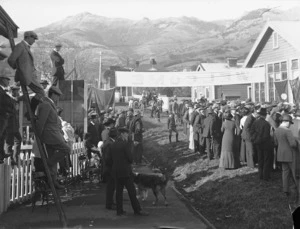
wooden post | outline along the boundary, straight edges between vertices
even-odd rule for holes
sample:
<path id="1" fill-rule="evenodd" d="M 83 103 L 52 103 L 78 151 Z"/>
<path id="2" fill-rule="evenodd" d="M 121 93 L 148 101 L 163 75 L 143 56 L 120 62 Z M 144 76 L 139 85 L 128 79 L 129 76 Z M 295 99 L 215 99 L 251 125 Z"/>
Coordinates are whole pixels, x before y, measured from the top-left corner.
<path id="1" fill-rule="evenodd" d="M 60 198 L 54 186 L 53 180 L 47 163 L 46 150 L 43 146 L 38 135 L 36 130 L 35 121 L 30 105 L 30 100 L 28 92 L 26 85 L 21 85 L 22 91 L 23 91 L 24 101 L 26 105 L 30 118 L 33 132 L 34 132 L 35 136 L 35 138 L 43 163 L 50 187 L 53 194 L 54 199 L 59 217 L 60 220 L 63 227 L 63 228 L 67 228 L 67 219 L 64 210 L 63 210 Z M 7 25 L 8 36 L 9 38 L 10 44 L 12 49 L 14 49 L 15 45 L 11 28 Z"/>

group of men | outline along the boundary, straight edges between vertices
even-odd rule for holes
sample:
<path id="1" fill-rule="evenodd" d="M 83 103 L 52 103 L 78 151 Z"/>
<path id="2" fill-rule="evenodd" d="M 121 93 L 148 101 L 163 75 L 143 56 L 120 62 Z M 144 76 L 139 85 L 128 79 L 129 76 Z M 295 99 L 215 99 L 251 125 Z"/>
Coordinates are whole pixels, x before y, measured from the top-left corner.
<path id="1" fill-rule="evenodd" d="M 35 94 L 31 101 L 30 106 L 35 117 L 36 131 L 41 141 L 46 147 L 48 155 L 47 163 L 49 167 L 54 181 L 54 185 L 58 188 L 60 187 L 56 180 L 57 172 L 57 163 L 61 161 L 71 150 L 64 138 L 62 130 L 62 122 L 57 112 L 56 104 L 59 97 L 62 93 L 56 85 L 59 80 L 64 80 L 64 72 L 63 68 L 64 60 L 58 53 L 62 45 L 58 43 L 50 55 L 53 67 L 53 85 L 46 91 L 48 81 L 39 82 L 37 72 L 35 67 L 33 54 L 30 49 L 38 38 L 37 34 L 31 30 L 24 33 L 24 39 L 14 47 L 7 61 L 12 68 L 16 70 L 15 75 L 15 79 L 16 85 L 28 86 Z M 19 97 L 20 86 L 15 86 L 11 87 L 11 93 L 8 92 L 9 82 L 10 78 L 2 74 L 0 78 L 0 154 L 0 163 L 4 163 L 4 159 L 12 155 L 12 147 L 14 139 L 16 140 L 16 152 L 12 160 L 12 165 L 17 164 L 18 155 L 20 154 L 21 136 L 19 131 L 18 114 L 18 101 L 23 97 Z M 5 139 L 8 146 L 8 155 L 4 150 L 4 143 Z"/>
<path id="2" fill-rule="evenodd" d="M 129 108 L 128 111 L 122 110 L 115 112 L 111 109 L 100 111 L 99 115 L 92 109 L 89 115 L 90 118 L 88 127 L 88 131 L 85 139 L 85 143 L 88 158 L 91 158 L 92 153 L 97 153 L 98 149 L 97 148 L 99 141 L 103 142 L 102 147 L 102 157 L 103 169 L 102 174 L 103 180 L 106 184 L 106 209 L 111 210 L 116 210 L 119 216 L 123 215 L 126 213 L 123 208 L 123 190 L 126 186 L 133 210 L 136 215 L 149 215 L 143 211 L 136 197 L 136 193 L 132 173 L 131 164 L 135 163 L 139 165 L 142 161 L 143 145 L 143 135 L 144 129 L 140 111 Z M 116 193 L 116 207 L 114 203 L 114 193 Z"/>

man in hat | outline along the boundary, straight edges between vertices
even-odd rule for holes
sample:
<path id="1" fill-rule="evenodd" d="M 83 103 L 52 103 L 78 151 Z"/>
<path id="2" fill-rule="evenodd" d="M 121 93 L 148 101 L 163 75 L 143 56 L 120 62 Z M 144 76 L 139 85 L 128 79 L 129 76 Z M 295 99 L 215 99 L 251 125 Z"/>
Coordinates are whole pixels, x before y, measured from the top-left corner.
<path id="1" fill-rule="evenodd" d="M 134 112 L 134 118 L 132 122 L 131 123 L 130 130 L 132 134 L 133 148 L 133 159 L 136 164 L 141 164 L 142 160 L 143 150 L 143 131 L 144 133 L 143 123 L 141 119 L 141 116 L 140 111 L 136 110 Z"/>
<path id="2" fill-rule="evenodd" d="M 88 124 L 88 127 L 87 132 L 91 134 L 91 143 L 96 146 L 98 145 L 98 143 L 101 139 L 100 126 L 98 120 L 98 116 L 96 112 L 92 112 L 91 114 L 90 112 L 90 120 Z"/>
<path id="3" fill-rule="evenodd" d="M 172 132 L 175 132 L 176 136 L 176 142 L 178 142 L 178 132 L 176 128 L 176 124 L 174 114 L 172 113 L 170 113 L 168 119 L 167 126 L 169 133 L 169 143 L 173 142 L 171 140 L 172 136 Z"/>
<path id="4" fill-rule="evenodd" d="M 63 94 L 58 87 L 51 86 L 48 93 L 49 100 L 42 101 L 37 107 L 36 114 L 37 115 L 36 126 L 37 133 L 41 140 L 45 145 L 47 150 L 48 156 L 47 163 L 50 169 L 51 174 L 56 188 L 64 188 L 56 181 L 57 175 L 57 163 L 64 159 L 65 156 L 69 154 L 71 150 L 69 146 L 66 142 L 63 135 L 61 121 L 57 113 L 56 108 L 56 104 L 59 98 Z"/>
<path id="5" fill-rule="evenodd" d="M 134 187 L 131 165 L 133 161 L 133 158 L 129 148 L 128 140 L 128 136 L 129 130 L 126 128 L 119 128 L 120 137 L 108 147 L 107 160 L 107 165 L 111 167 L 111 173 L 115 180 L 116 188 L 116 197 L 117 215 L 121 216 L 127 213 L 123 210 L 123 191 L 124 187 L 126 188 L 130 199 L 133 210 L 135 215 L 142 216 L 147 216 L 148 214 L 142 210 L 138 200 L 137 201 L 135 186 Z"/>
<path id="6" fill-rule="evenodd" d="M 118 128 L 125 127 L 126 125 L 126 119 L 125 110 L 120 110 L 119 113 L 119 115 L 116 121 L 116 123 L 115 127 Z"/>
<path id="7" fill-rule="evenodd" d="M 250 130 L 250 137 L 253 144 L 257 152 L 258 160 L 258 165 L 259 179 L 266 180 L 267 182 L 270 178 L 270 173 L 271 171 L 273 158 L 272 157 L 272 144 L 270 132 L 271 128 L 271 125 L 265 120 L 267 115 L 267 111 L 266 108 L 261 107 L 257 112 L 259 116 L 253 123 Z"/>
<path id="8" fill-rule="evenodd" d="M 172 105 L 172 113 L 174 114 L 175 118 L 175 120 L 176 124 L 180 124 L 179 113 L 179 106 L 177 102 L 177 97 L 174 96 L 174 101 Z"/>
<path id="9" fill-rule="evenodd" d="M 212 123 L 212 142 L 213 146 L 212 147 L 213 149 L 214 159 L 218 159 L 220 158 L 221 150 L 222 132 L 221 133 L 222 121 L 222 117 L 220 113 L 219 112 L 219 108 L 218 104 L 213 104 L 212 108 L 213 110 L 213 118 L 214 116 Z"/>
<path id="10" fill-rule="evenodd" d="M 0 75 L 0 164 L 4 163 L 4 159 L 12 155 L 10 154 L 6 154 L 4 148 L 5 140 L 6 136 L 6 132 L 8 128 L 8 121 L 14 114 L 14 105 L 12 99 L 8 94 L 8 87 L 10 79 L 9 77 L 2 75 Z"/>
<path id="11" fill-rule="evenodd" d="M 112 129 L 115 125 L 115 120 L 114 120 L 111 118 L 106 118 L 108 119 L 104 120 L 103 125 L 104 125 L 104 129 L 101 134 L 101 138 L 104 144 L 109 138 L 109 133 L 110 129 Z"/>
<path id="12" fill-rule="evenodd" d="M 196 153 L 204 154 L 205 148 L 204 150 L 205 142 L 204 144 L 205 139 L 203 137 L 203 129 L 204 119 L 206 118 L 204 112 L 204 108 L 203 106 L 199 106 L 196 110 L 198 114 L 197 115 L 193 124 L 195 150 Z"/>
<path id="13" fill-rule="evenodd" d="M 291 177 L 293 188 L 295 191 L 296 196 L 296 200 L 298 203 L 299 193 L 299 189 L 296 174 L 296 167 L 299 165 L 296 165 L 297 159 L 296 161 L 296 156 L 298 153 L 298 143 L 293 135 L 291 129 L 290 131 L 290 127 L 293 123 L 292 118 L 289 114 L 284 114 L 282 117 L 282 122 L 279 127 L 275 131 L 274 135 L 275 145 L 278 147 L 277 152 L 277 162 L 281 162 L 282 174 L 283 192 L 288 196 L 290 196 L 290 192 L 289 181 Z"/>
<path id="14" fill-rule="evenodd" d="M 183 121 L 183 131 L 184 135 L 188 136 L 187 137 L 188 140 L 189 136 L 189 128 L 188 130 L 189 126 L 189 107 L 193 108 L 192 107 L 192 105 L 187 102 L 185 103 L 185 107 L 183 111 L 184 111 L 182 119 Z"/>
<path id="15" fill-rule="evenodd" d="M 248 104 L 244 107 L 248 106 L 250 110 L 244 123 L 243 130 L 241 136 L 245 143 L 246 156 L 247 166 L 251 168 L 254 168 L 255 166 L 255 149 L 251 140 L 251 136 L 250 131 L 251 127 L 256 119 L 257 115 L 256 111 L 253 111 L 253 107 L 250 105 Z"/>
<path id="16" fill-rule="evenodd" d="M 19 106 L 20 96 L 19 92 L 21 88 L 15 85 L 11 87 L 11 96 L 14 107 L 14 114 L 9 118 L 8 123 L 7 133 L 6 140 L 8 153 L 13 155 L 11 164 L 13 165 L 17 165 L 19 160 L 19 157 L 21 149 L 22 136 L 21 136 L 19 128 L 20 128 L 19 121 Z M 16 145 L 16 149 L 14 152 L 13 147 L 15 145 Z"/>
<path id="17" fill-rule="evenodd" d="M 213 158 L 212 147 L 212 143 L 213 131 L 212 126 L 214 117 L 213 115 L 213 111 L 211 107 L 209 107 L 206 112 L 207 114 L 206 118 L 204 119 L 203 126 L 203 135 L 202 135 L 205 139 L 206 150 L 207 154 L 208 160 L 210 160 Z"/>
<path id="18" fill-rule="evenodd" d="M 65 74 L 63 64 L 64 66 L 64 60 L 60 54 L 59 52 L 61 49 L 62 45 L 61 43 L 57 43 L 54 48 L 50 55 L 52 66 L 52 72 L 53 80 L 52 85 L 55 86 L 56 86 L 58 81 L 62 81 L 65 80 L 64 75 Z"/>
<path id="19" fill-rule="evenodd" d="M 15 78 L 15 82 L 19 82 L 23 85 L 28 86 L 32 91 L 36 93 L 37 99 L 41 100 L 45 97 L 45 93 L 43 88 L 38 81 L 37 76 L 37 72 L 35 68 L 33 56 L 30 50 L 30 48 L 38 38 L 37 34 L 32 31 L 26 31 L 24 34 L 24 38 L 21 42 L 16 45 L 8 59 L 8 64 L 14 69 L 16 69 Z"/>

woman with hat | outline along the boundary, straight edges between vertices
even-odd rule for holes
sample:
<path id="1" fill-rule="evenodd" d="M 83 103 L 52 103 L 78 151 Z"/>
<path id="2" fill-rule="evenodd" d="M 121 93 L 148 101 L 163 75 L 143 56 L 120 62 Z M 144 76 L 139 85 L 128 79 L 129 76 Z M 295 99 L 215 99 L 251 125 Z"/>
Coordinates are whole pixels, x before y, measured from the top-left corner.
<path id="1" fill-rule="evenodd" d="M 238 167 L 239 161 L 236 161 L 235 150 L 235 139 L 236 125 L 234 121 L 233 122 L 233 117 L 231 113 L 226 113 L 225 117 L 225 120 L 222 125 L 221 129 L 223 133 L 222 141 L 221 154 L 220 160 L 219 167 L 226 169 L 233 169 Z"/>
<path id="2" fill-rule="evenodd" d="M 290 196 L 290 192 L 289 181 L 291 179 L 293 188 L 295 191 L 295 198 L 298 203 L 299 195 L 299 189 L 296 176 L 297 176 L 296 172 L 298 168 L 296 167 L 300 165 L 296 163 L 296 160 L 298 152 L 298 143 L 293 135 L 291 129 L 290 131 L 290 127 L 293 123 L 292 118 L 289 114 L 284 114 L 282 117 L 282 122 L 279 127 L 275 131 L 274 135 L 275 145 L 278 146 L 277 153 L 277 162 L 281 162 L 282 174 L 283 192 L 288 196 Z"/>

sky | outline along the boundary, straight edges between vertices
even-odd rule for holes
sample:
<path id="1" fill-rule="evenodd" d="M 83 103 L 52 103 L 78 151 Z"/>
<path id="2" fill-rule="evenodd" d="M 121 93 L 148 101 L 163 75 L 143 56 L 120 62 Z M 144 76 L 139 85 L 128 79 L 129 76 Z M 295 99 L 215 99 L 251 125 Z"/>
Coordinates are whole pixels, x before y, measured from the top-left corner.
<path id="1" fill-rule="evenodd" d="M 273 7 L 283 10 L 299 6 L 300 8 L 300 0 L 221 0 L 0 0 L 1 5 L 11 17 L 19 27 L 19 31 L 32 30 L 42 27 L 65 18 L 71 16 L 84 12 L 89 12 L 98 15 L 113 18 L 123 18 L 139 20 L 145 17 L 152 19 L 171 17 L 179 17 L 183 16 L 194 17 L 207 21 L 230 19 L 234 19 L 244 14 L 245 12 L 260 8 Z"/>

